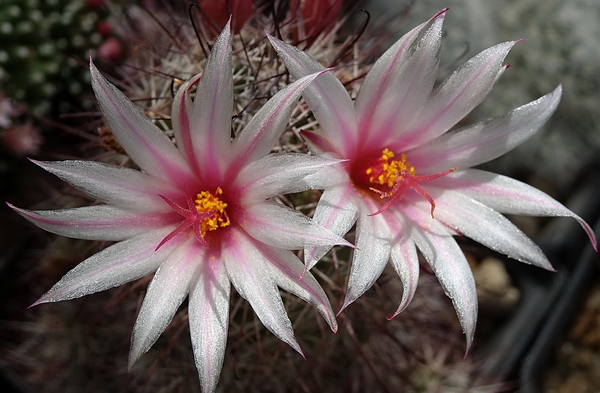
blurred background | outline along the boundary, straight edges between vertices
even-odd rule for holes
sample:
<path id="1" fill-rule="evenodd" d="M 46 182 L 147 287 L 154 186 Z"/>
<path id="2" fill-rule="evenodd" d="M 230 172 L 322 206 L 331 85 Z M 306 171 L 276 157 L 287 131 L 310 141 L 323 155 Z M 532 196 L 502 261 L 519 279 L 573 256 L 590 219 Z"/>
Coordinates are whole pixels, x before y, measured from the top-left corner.
<path id="1" fill-rule="evenodd" d="M 219 391 L 310 392 L 599 392 L 600 383 L 600 292 L 597 257 L 573 220 L 510 217 L 543 248 L 559 272 L 551 273 L 515 263 L 466 239 L 459 240 L 477 277 L 480 308 L 477 336 L 471 352 L 464 359 L 465 341 L 452 306 L 432 273 L 424 267 L 416 298 L 404 313 L 387 322 L 401 295 L 401 284 L 393 271 L 385 272 L 373 289 L 339 316 L 340 331 L 333 337 L 309 306 L 283 294 L 298 339 L 308 358 L 304 360 L 265 330 L 245 301 L 233 294 L 227 353 Z M 206 20 L 210 8 L 190 7 L 188 1 L 46 0 L 0 0 L 0 199 L 24 208 L 51 209 L 79 206 L 93 202 L 26 160 L 93 159 L 119 165 L 128 162 L 97 111 L 89 83 L 89 58 L 166 130 L 173 82 L 200 72 L 204 57 L 201 43 L 209 41 L 216 20 Z M 600 4 L 595 0 L 387 0 L 346 1 L 322 0 L 334 13 L 325 14 L 304 43 L 311 54 L 336 62 L 341 51 L 352 53 L 339 63 L 340 72 L 353 68 L 366 71 L 376 58 L 403 34 L 447 6 L 440 74 L 441 79 L 483 49 L 503 41 L 524 39 L 507 56 L 510 66 L 486 101 L 464 121 L 473 122 L 500 114 L 540 97 L 562 84 L 564 94 L 557 112 L 538 134 L 512 152 L 485 165 L 485 169 L 514 177 L 539 188 L 566 204 L 594 226 L 600 214 L 600 129 L 600 24 Z M 108 244 L 63 238 L 38 230 L 3 205 L 0 209 L 0 386 L 4 392 L 199 392 L 184 305 L 155 346 L 128 373 L 127 360 L 132 327 L 149 278 L 77 300 L 26 309 L 70 269 Z M 266 26 L 284 25 L 292 8 L 302 9 L 303 2 L 255 0 L 255 15 L 238 16 L 241 34 L 251 46 Z M 348 256 L 345 250 L 337 250 L 318 266 L 318 274 L 336 310 L 343 295 Z M 296 203 L 302 204 L 319 194 L 305 194 Z M 361 79 L 347 83 L 354 93 Z M 291 29 L 290 40 L 301 40 Z"/>

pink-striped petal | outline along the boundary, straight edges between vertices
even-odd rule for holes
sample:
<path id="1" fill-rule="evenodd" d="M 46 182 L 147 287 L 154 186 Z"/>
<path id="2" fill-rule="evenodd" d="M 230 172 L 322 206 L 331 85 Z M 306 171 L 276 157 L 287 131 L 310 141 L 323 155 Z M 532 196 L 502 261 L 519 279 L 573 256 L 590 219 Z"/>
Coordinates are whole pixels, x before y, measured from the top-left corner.
<path id="1" fill-rule="evenodd" d="M 164 260 L 168 258 L 176 245 L 175 241 L 155 252 L 156 244 L 169 232 L 163 228 L 149 233 L 145 233 L 113 245 L 83 261 L 70 271 L 48 291 L 37 300 L 32 306 L 39 304 L 73 299 L 98 292 L 136 280 L 156 270 Z"/>
<path id="2" fill-rule="evenodd" d="M 411 126 L 390 148 L 394 151 L 405 151 L 419 145 L 436 138 L 448 130 L 456 124 L 482 102 L 491 90 L 499 74 L 504 71 L 503 61 L 510 50 L 516 42 L 506 42 L 487 49 L 474 57 L 464 64 L 453 74 L 444 81 L 434 92 L 419 115 L 419 121 Z"/>
<path id="3" fill-rule="evenodd" d="M 349 184 L 344 184 L 338 186 L 326 188 L 318 204 L 313 217 L 313 221 L 322 226 L 330 230 L 337 235 L 342 236 L 349 231 L 356 221 L 359 213 L 359 204 L 355 189 Z M 310 270 L 333 246 L 327 245 L 305 249 L 305 256 L 306 270 Z"/>
<path id="4" fill-rule="evenodd" d="M 340 81 L 332 73 L 326 73 L 318 78 L 303 92 L 303 96 L 321 126 L 327 133 L 327 137 L 337 141 L 348 147 L 344 151 L 348 152 L 351 146 L 355 143 L 357 131 L 357 121 L 353 103 L 348 93 Z M 304 52 L 271 36 L 267 35 L 274 48 L 292 76 L 297 79 L 326 69 L 323 66 Z"/>
<path id="5" fill-rule="evenodd" d="M 195 361 L 200 380 L 202 391 L 208 393 L 215 391 L 224 359 L 229 316 L 230 282 L 223 264 L 217 260 L 206 259 L 198 267 L 196 276 L 191 284 L 190 295 L 188 309 L 190 332 Z"/>
<path id="6" fill-rule="evenodd" d="M 279 194 L 300 192 L 318 186 L 322 186 L 324 182 L 314 179 L 307 182 L 306 177 L 314 174 L 325 168 L 340 162 L 340 160 L 335 160 L 301 154 L 284 154 L 271 154 L 251 163 L 240 172 L 238 183 L 245 188 L 244 195 L 244 203 L 253 203 L 260 202 Z"/>
<path id="7" fill-rule="evenodd" d="M 446 10 L 442 10 L 430 20 L 418 26 L 402 37 L 378 59 L 369 72 L 361 88 L 355 103 L 359 124 L 359 129 L 362 134 L 361 140 L 394 140 L 408 129 L 420 112 L 433 87 L 437 75 L 439 54 L 441 43 L 441 31 Z M 432 26 L 421 36 L 421 31 L 432 22 Z M 387 141 L 383 145 L 387 145 Z"/>
<path id="8" fill-rule="evenodd" d="M 167 184 L 160 184 L 150 176 L 142 172 L 128 168 L 108 165 L 99 162 L 74 160 L 66 161 L 43 162 L 32 160 L 32 162 L 89 195 L 111 205 L 144 212 L 155 211 L 164 211 L 165 204 L 158 194 L 169 195 L 178 191 Z"/>
<path id="9" fill-rule="evenodd" d="M 284 290 L 293 294 L 303 300 L 311 304 L 324 318 L 334 333 L 337 331 L 337 322 L 329 301 L 325 293 L 313 275 L 308 272 L 304 272 L 304 265 L 295 254 L 290 251 L 266 246 L 255 242 L 255 244 L 268 261 L 265 265 L 265 269 L 278 286 Z"/>
<path id="10" fill-rule="evenodd" d="M 374 216 L 370 216 L 363 214 L 376 208 L 372 203 L 362 208 L 363 213 L 358 219 L 356 230 L 356 244 L 357 248 L 354 252 L 349 278 L 347 291 L 340 312 L 365 293 L 372 286 L 382 273 L 390 258 L 392 239 L 393 235 L 385 221 L 391 215 L 387 212 Z"/>
<path id="11" fill-rule="evenodd" d="M 434 173 L 455 167 L 462 169 L 483 163 L 503 155 L 525 141 L 535 133 L 553 113 L 559 102 L 561 94 L 560 86 L 552 92 L 534 101 L 513 110 L 505 115 L 449 133 L 417 148 L 406 152 L 408 159 L 421 174 Z"/>
<path id="12" fill-rule="evenodd" d="M 138 360 L 141 355 L 148 351 L 171 321 L 177 310 L 188 294 L 192 280 L 196 275 L 196 267 L 203 263 L 203 249 L 192 236 L 187 241 L 179 245 L 176 249 L 158 269 L 149 286 L 133 329 L 132 342 L 129 359 L 129 369 Z"/>
<path id="13" fill-rule="evenodd" d="M 543 192 L 527 184 L 508 177 L 476 169 L 466 169 L 432 181 L 431 185 L 442 188 L 455 190 L 480 202 L 501 213 L 521 215 L 562 217 L 570 217 L 576 219 L 588 235 L 594 248 L 596 248 L 596 240 L 593 229 L 580 217 L 568 209 L 563 205 Z"/>
<path id="14" fill-rule="evenodd" d="M 394 243 L 391 248 L 390 261 L 395 270 L 400 278 L 403 285 L 403 291 L 400 303 L 396 311 L 387 319 L 392 319 L 406 309 L 412 300 L 416 291 L 418 284 L 420 267 L 418 257 L 416 250 L 416 246 L 410 236 L 410 232 L 405 229 L 402 224 L 403 219 L 401 214 L 395 214 L 396 222 L 388 219 L 388 225 L 393 226 L 397 226 L 397 235 Z"/>
<path id="15" fill-rule="evenodd" d="M 201 175 L 199 160 L 194 149 L 192 123 L 192 118 L 194 106 L 188 90 L 195 86 L 203 75 L 199 74 L 189 80 L 182 85 L 177 92 L 173 101 L 171 116 L 172 126 L 174 135 L 177 142 L 177 146 L 182 155 L 186 158 L 196 177 Z"/>
<path id="16" fill-rule="evenodd" d="M 501 214 L 487 206 L 468 197 L 456 191 L 436 189 L 432 187 L 426 188 L 435 200 L 437 205 L 435 212 L 436 219 L 465 236 L 470 238 L 497 252 L 507 255 L 511 258 L 553 271 L 552 266 L 540 248 L 532 241 L 509 220 Z M 415 205 L 419 204 L 428 208 L 419 200 Z"/>
<path id="17" fill-rule="evenodd" d="M 273 147 L 289 121 L 291 112 L 294 105 L 304 90 L 320 75 L 328 70 L 306 76 L 287 86 L 266 102 L 264 106 L 256 113 L 237 137 L 233 141 L 231 151 L 227 154 L 234 159 L 229 171 L 232 176 L 236 175 L 246 165 L 268 154 Z"/>
<path id="18" fill-rule="evenodd" d="M 269 263 L 268 259 L 257 249 L 247 235 L 233 228 L 229 244 L 223 248 L 222 255 L 230 280 L 239 294 L 249 302 L 264 326 L 276 336 L 301 354 L 301 349 L 294 336 L 291 322 L 288 317 L 276 284 L 273 279 L 268 273 L 265 265 Z"/>
<path id="19" fill-rule="evenodd" d="M 447 232 L 439 221 L 432 219 L 429 209 L 420 209 L 405 203 L 402 210 L 411 221 L 411 236 L 419 249 L 434 272 L 448 297 L 451 299 L 466 337 L 468 350 L 472 342 L 474 335 L 478 308 L 476 288 L 472 272 L 462 251 L 451 235 Z"/>
<path id="20" fill-rule="evenodd" d="M 320 129 L 316 131 L 302 131 L 301 134 L 307 141 L 309 143 L 311 151 L 316 154 L 331 154 L 336 157 L 347 156 L 348 154 L 340 152 L 344 150 L 337 142 L 338 140 L 332 138 L 331 141 L 328 137 L 328 134 L 323 131 L 323 129 Z M 345 151 L 349 151 L 348 146 Z"/>
<path id="21" fill-rule="evenodd" d="M 231 55 L 231 36 L 230 25 L 229 21 L 214 44 L 198 86 L 191 122 L 193 128 L 191 132 L 191 139 L 194 147 L 195 157 L 199 162 L 200 169 L 205 176 L 214 176 L 222 173 L 225 155 L 231 154 L 228 150 L 231 133 L 231 119 L 233 111 L 233 79 L 232 75 L 233 69 Z"/>
<path id="22" fill-rule="evenodd" d="M 91 61 L 90 68 L 92 84 L 99 106 L 110 129 L 121 145 L 135 163 L 147 173 L 175 184 L 191 181 L 191 172 L 184 158 L 170 140 L 120 91 L 103 77 Z"/>
<path id="23" fill-rule="evenodd" d="M 298 250 L 313 246 L 326 246 L 340 245 L 353 246 L 340 236 L 321 226 L 301 213 L 279 204 L 272 202 L 265 202 L 246 207 L 245 215 L 242 220 L 242 226 L 247 233 L 254 238 L 271 246 L 291 250 Z"/>
<path id="24" fill-rule="evenodd" d="M 156 228 L 174 223 L 174 216 L 170 212 L 166 213 L 148 214 L 143 215 L 138 212 L 129 211 L 106 205 L 90 206 L 70 209 L 35 211 L 18 208 L 8 203 L 8 205 L 26 219 L 44 230 L 60 235 L 80 239 L 115 241 L 123 240 Z"/>

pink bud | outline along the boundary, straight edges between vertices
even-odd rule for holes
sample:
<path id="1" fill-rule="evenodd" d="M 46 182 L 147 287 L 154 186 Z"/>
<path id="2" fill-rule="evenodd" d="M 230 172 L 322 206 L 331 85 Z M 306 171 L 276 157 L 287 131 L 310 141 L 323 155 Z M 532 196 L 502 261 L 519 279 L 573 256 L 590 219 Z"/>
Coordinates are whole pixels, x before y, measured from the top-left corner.
<path id="1" fill-rule="evenodd" d="M 104 4 L 104 0 L 85 0 L 85 3 L 88 8 L 92 10 L 99 10 Z"/>
<path id="2" fill-rule="evenodd" d="M 111 37 L 106 40 L 99 46 L 98 51 L 98 55 L 99 59 L 105 62 L 117 62 L 123 57 L 124 53 L 124 49 L 123 45 L 117 38 Z"/>
<path id="3" fill-rule="evenodd" d="M 17 125 L 7 129 L 1 134 L 1 138 L 4 145 L 8 150 L 17 155 L 29 155 L 37 153 L 42 142 L 42 138 L 39 129 L 29 124 Z"/>
<path id="4" fill-rule="evenodd" d="M 219 29 L 223 28 L 231 15 L 233 31 L 238 32 L 246 21 L 251 17 L 254 10 L 253 0 L 221 0 L 217 1 L 213 0 L 200 0 L 199 5 L 204 15 L 208 20 L 216 25 Z"/>
<path id="5" fill-rule="evenodd" d="M 322 31 L 328 31 L 338 19 L 343 0 L 290 0 L 290 11 L 293 16 L 304 25 L 304 32 L 306 36 L 314 34 L 318 34 Z"/>
<path id="6" fill-rule="evenodd" d="M 96 31 L 103 37 L 107 37 L 111 34 L 113 29 L 112 28 L 110 24 L 107 20 L 102 20 L 100 21 L 99 21 L 96 27 Z"/>

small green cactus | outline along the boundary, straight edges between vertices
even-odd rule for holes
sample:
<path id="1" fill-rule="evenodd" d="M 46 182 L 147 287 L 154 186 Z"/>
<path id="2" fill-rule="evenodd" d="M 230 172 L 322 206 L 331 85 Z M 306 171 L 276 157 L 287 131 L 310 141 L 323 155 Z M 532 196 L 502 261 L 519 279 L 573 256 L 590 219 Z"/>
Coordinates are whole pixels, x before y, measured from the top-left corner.
<path id="1" fill-rule="evenodd" d="M 3 0 L 0 4 L 0 78 L 0 84 L 8 97 L 25 103 L 30 112 L 37 115 L 46 115 L 53 111 L 65 112 L 71 103 L 83 92 L 89 89 L 89 74 L 85 65 L 88 52 L 98 47 L 105 38 L 98 29 L 98 24 L 106 18 L 108 13 L 100 1 L 70 0 Z"/>

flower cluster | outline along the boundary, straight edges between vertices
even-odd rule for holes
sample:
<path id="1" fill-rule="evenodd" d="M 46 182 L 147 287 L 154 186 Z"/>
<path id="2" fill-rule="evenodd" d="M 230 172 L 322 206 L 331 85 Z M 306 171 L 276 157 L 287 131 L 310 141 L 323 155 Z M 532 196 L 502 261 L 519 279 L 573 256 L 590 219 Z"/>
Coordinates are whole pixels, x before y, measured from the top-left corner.
<path id="1" fill-rule="evenodd" d="M 215 391 L 225 353 L 231 285 L 247 300 L 267 329 L 302 354 L 277 288 L 288 291 L 314 306 L 335 332 L 338 326 L 330 302 L 310 270 L 335 244 L 354 247 L 342 237 L 356 224 L 356 242 L 342 311 L 375 284 L 389 260 L 399 275 L 404 287 L 400 305 L 391 318 L 406 308 L 415 293 L 419 275 L 418 249 L 435 273 L 455 307 L 470 346 L 475 328 L 477 303 L 474 280 L 466 260 L 453 237 L 461 234 L 518 260 L 552 270 L 542 251 L 502 214 L 518 214 L 573 217 L 580 222 L 596 247 L 594 233 L 582 219 L 542 192 L 518 181 L 471 167 L 500 156 L 532 136 L 557 108 L 562 88 L 495 119 L 456 129 L 455 125 L 483 100 L 506 67 L 502 62 L 515 42 L 501 43 L 478 54 L 435 88 L 445 9 L 403 36 L 373 65 L 354 102 L 338 78 L 304 52 L 272 37 L 268 37 L 295 81 L 270 98 L 235 137 L 231 137 L 233 98 L 230 22 L 214 44 L 202 73 L 182 84 L 173 100 L 171 119 L 176 146 L 91 64 L 92 85 L 108 126 L 139 170 L 86 161 L 34 162 L 41 167 L 105 203 L 100 205 L 54 211 L 31 211 L 10 206 L 40 228 L 65 236 L 118 242 L 77 265 L 33 305 L 75 298 L 117 286 L 155 272 L 133 329 L 130 365 L 152 346 L 188 296 L 189 323 L 195 359 L 203 391 Z M 320 131 L 303 133 L 315 154 L 270 153 L 289 120 L 291 109 L 302 94 L 320 125 Z M 276 196 L 310 189 L 324 190 L 312 219 L 278 202 Z M 293 251 L 304 249 L 304 265 Z"/>

